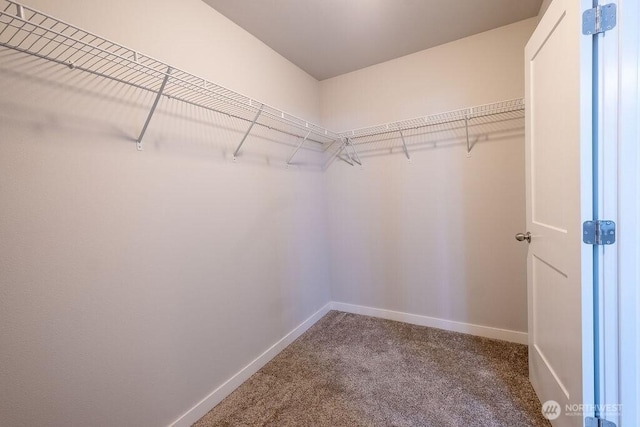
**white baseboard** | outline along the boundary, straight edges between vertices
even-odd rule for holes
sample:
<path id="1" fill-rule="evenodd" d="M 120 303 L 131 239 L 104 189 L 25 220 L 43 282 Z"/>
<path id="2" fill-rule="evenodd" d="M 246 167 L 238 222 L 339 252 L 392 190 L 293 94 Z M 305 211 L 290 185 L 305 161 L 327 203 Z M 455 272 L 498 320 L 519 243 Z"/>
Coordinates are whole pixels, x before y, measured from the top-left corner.
<path id="1" fill-rule="evenodd" d="M 334 310 L 398 321 L 416 325 L 425 326 L 524 344 L 527 344 L 527 333 L 477 325 L 389 310 L 331 301 L 303 322 L 228 380 L 213 391 L 169 426 L 172 427 L 188 427 L 197 421 L 219 403 L 245 381 L 330 311 Z"/>
<path id="2" fill-rule="evenodd" d="M 523 344 L 528 344 L 528 334 L 525 332 L 521 332 L 466 323 L 413 314 L 352 304 L 337 302 L 331 302 L 331 309 L 350 313 L 359 314 L 418 325 L 425 326 L 457 332 Z"/>
<path id="3" fill-rule="evenodd" d="M 328 303 L 323 307 L 299 325 L 233 376 L 224 383 L 218 387 L 193 407 L 171 424 L 170 427 L 186 427 L 190 426 L 197 421 L 219 403 L 245 381 L 296 339 L 311 327 L 331 309 L 332 304 Z"/>

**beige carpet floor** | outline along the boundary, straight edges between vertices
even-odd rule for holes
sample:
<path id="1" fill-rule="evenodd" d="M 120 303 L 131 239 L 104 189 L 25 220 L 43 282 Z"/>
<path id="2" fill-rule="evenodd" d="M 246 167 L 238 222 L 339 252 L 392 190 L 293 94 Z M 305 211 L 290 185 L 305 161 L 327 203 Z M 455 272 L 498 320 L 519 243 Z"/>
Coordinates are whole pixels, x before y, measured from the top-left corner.
<path id="1" fill-rule="evenodd" d="M 337 311 L 331 311 L 194 425 L 199 427 L 212 426 L 410 426 L 492 427 L 551 426 L 542 416 L 538 400 L 528 380 L 527 346 Z"/>

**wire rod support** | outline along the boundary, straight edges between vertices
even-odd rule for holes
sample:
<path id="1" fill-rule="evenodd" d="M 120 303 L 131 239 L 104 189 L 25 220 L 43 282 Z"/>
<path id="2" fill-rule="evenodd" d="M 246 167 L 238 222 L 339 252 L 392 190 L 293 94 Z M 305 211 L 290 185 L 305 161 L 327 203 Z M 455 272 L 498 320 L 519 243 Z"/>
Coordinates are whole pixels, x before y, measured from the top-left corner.
<path id="1" fill-rule="evenodd" d="M 467 157 L 470 157 L 471 149 L 470 141 L 469 136 L 468 122 L 469 122 L 469 114 L 465 115 L 465 131 L 466 135 L 467 153 Z"/>
<path id="2" fill-rule="evenodd" d="M 362 166 L 362 164 L 358 154 L 350 138 L 347 138 L 348 144 L 351 148 L 354 154 L 354 157 L 351 159 L 355 162 L 361 166 Z"/>
<path id="3" fill-rule="evenodd" d="M 342 146 L 338 152 L 336 156 L 344 160 L 349 164 L 352 166 L 354 166 L 351 156 L 348 151 L 347 148 L 348 143 L 348 139 L 345 138 L 345 139 Z M 346 159 L 340 155 L 343 151 L 346 153 L 347 157 Z"/>
<path id="4" fill-rule="evenodd" d="M 402 130 L 399 131 L 405 155 L 409 161 L 411 160 L 407 147 L 404 136 Z"/>
<path id="5" fill-rule="evenodd" d="M 297 153 L 300 149 L 311 133 L 311 131 L 309 131 L 306 135 L 301 141 L 290 156 L 287 161 L 287 165 L 290 165 L 292 160 Z"/>
<path id="6" fill-rule="evenodd" d="M 345 141 L 342 139 L 338 139 L 334 141 L 334 143 L 340 141 L 341 141 L 341 145 L 339 149 L 335 150 L 335 151 L 324 164 L 322 168 L 323 171 L 326 171 L 329 167 L 339 155 L 342 151 L 344 147 Z"/>
<path id="7" fill-rule="evenodd" d="M 142 140 L 159 102 L 159 101 L 162 96 L 168 80 L 170 75 L 172 71 L 172 67 L 168 67 L 161 85 L 156 95 L 156 97 L 150 111 L 139 136 L 136 143 L 137 150 L 141 151 L 143 148 L 142 144 Z"/>
<path id="8" fill-rule="evenodd" d="M 244 135 L 233 155 L 234 160 L 235 160 L 241 148 L 249 134 L 251 130 L 260 116 L 263 111 L 264 106 L 263 104 L 257 112 L 253 120 Z"/>

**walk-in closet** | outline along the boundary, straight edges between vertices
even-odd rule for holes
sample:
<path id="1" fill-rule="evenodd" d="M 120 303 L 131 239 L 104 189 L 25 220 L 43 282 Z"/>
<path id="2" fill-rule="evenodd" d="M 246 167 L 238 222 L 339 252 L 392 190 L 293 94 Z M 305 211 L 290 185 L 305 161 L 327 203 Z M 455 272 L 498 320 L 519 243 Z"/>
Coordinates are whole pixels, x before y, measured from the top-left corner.
<path id="1" fill-rule="evenodd" d="M 573 117 L 550 114 L 568 108 L 573 99 L 561 89 L 556 98 L 527 96 L 525 79 L 537 90 L 546 82 L 542 66 L 558 60 L 554 37 L 579 23 L 568 11 L 533 60 L 524 57 L 565 1 L 520 0 L 516 1 L 268 0 L 110 0 L 0 0 L 0 426 L 546 426 L 556 422 L 542 404 L 550 385 L 530 379 L 530 366 L 573 369 L 548 333 L 558 308 L 539 295 L 552 291 L 542 285 L 528 296 L 527 258 L 533 245 L 526 215 L 530 172 L 542 218 L 558 230 L 566 223 L 551 210 L 575 182 L 537 178 L 557 166 L 546 145 L 534 145 L 535 169 L 528 169 L 525 130 L 530 126 L 535 143 L 547 135 L 536 120 Z M 554 271 L 571 278 L 562 261 L 554 264 L 534 250 L 535 280 L 555 283 Z M 572 401 L 574 380 L 558 373 L 559 394 Z M 541 341 L 532 341 L 530 300 L 538 297 L 534 321 Z"/>

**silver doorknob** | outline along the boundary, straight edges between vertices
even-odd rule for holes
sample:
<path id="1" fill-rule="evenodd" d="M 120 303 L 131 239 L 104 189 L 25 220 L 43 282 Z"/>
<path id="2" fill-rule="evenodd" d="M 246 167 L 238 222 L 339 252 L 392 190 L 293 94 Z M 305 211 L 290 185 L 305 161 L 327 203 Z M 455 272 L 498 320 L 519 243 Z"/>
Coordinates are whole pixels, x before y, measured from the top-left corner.
<path id="1" fill-rule="evenodd" d="M 530 243 L 531 241 L 531 233 L 529 232 L 525 232 L 527 233 L 517 233 L 515 236 L 516 240 L 520 241 L 524 241 L 525 240 Z"/>

